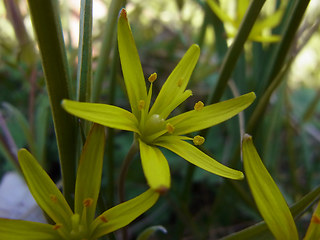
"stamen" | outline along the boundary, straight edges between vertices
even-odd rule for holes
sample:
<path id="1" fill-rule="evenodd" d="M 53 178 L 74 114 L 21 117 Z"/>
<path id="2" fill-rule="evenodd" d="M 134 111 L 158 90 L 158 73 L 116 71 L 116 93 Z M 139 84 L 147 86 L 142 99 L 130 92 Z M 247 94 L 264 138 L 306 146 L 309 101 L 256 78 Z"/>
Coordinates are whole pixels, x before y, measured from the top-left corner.
<path id="1" fill-rule="evenodd" d="M 138 105 L 138 109 L 141 110 L 145 108 L 145 101 L 144 100 L 140 100 Z"/>
<path id="2" fill-rule="evenodd" d="M 99 215 L 99 218 L 102 222 L 107 223 L 108 221 L 105 216 L 101 215 L 100 217 Z"/>
<path id="3" fill-rule="evenodd" d="M 166 128 L 168 132 L 168 133 L 172 134 L 173 133 L 175 128 L 172 124 L 168 123 L 166 124 Z"/>
<path id="4" fill-rule="evenodd" d="M 148 80 L 151 84 L 152 83 L 157 79 L 157 73 L 153 73 L 149 76 Z"/>
<path id="5" fill-rule="evenodd" d="M 181 87 L 183 82 L 183 78 L 180 78 L 177 83 L 178 87 Z"/>
<path id="6" fill-rule="evenodd" d="M 57 224 L 53 225 L 53 230 L 57 230 L 62 227 L 62 224 Z"/>
<path id="7" fill-rule="evenodd" d="M 52 202 L 57 203 L 58 200 L 56 195 L 50 194 L 50 198 Z"/>
<path id="8" fill-rule="evenodd" d="M 204 105 L 205 104 L 201 101 L 199 101 L 194 105 L 194 109 L 197 111 L 199 111 L 203 109 Z"/>
<path id="9" fill-rule="evenodd" d="M 199 135 L 198 135 L 194 137 L 193 140 L 194 145 L 201 145 L 205 142 L 205 138 Z"/>
<path id="10" fill-rule="evenodd" d="M 83 205 L 84 207 L 88 207 L 92 205 L 93 201 L 93 199 L 91 198 L 87 198 L 83 200 Z"/>

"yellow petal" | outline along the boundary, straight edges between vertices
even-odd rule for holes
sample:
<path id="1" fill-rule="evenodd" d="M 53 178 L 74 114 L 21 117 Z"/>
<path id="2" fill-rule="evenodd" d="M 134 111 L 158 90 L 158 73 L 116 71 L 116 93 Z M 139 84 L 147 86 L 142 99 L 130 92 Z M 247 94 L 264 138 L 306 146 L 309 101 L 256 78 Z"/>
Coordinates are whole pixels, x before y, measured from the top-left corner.
<path id="1" fill-rule="evenodd" d="M 105 136 L 104 127 L 98 124 L 94 124 L 87 138 L 81 154 L 78 168 L 77 175 L 75 190 L 75 212 L 81 216 L 83 211 L 84 205 L 87 207 L 86 212 L 87 223 L 92 221 L 94 218 L 96 208 L 96 204 L 98 197 L 101 185 L 101 181 L 103 160 L 104 148 Z M 87 199 L 91 199 L 90 205 L 84 203 Z"/>
<path id="2" fill-rule="evenodd" d="M 46 224 L 42 223 L 19 220 L 5 219 L 0 218 L 0 239 L 7 240 L 45 240 L 43 239 L 50 240 L 57 240 L 61 239 L 61 237 L 56 230 L 53 229 L 53 225 Z"/>
<path id="3" fill-rule="evenodd" d="M 164 136 L 159 138 L 159 140 L 155 144 L 162 147 L 166 148 L 180 156 L 191 163 L 207 171 L 220 176 L 232 179 L 243 179 L 243 175 L 242 172 L 232 169 L 218 162 L 204 153 L 194 146 L 182 140 L 181 140 L 179 136 Z"/>
<path id="4" fill-rule="evenodd" d="M 252 92 L 233 99 L 203 107 L 200 111 L 194 110 L 189 111 L 167 120 L 169 122 L 175 127 L 175 135 L 181 135 L 197 131 L 207 128 L 220 123 L 229 119 L 248 107 L 255 99 L 255 94 Z"/>
<path id="5" fill-rule="evenodd" d="M 62 224 L 65 227 L 71 227 L 69 221 L 73 213 L 62 194 L 55 184 L 47 174 L 42 168 L 34 157 L 25 149 L 21 149 L 18 153 L 18 157 L 21 168 L 24 175 L 30 191 L 38 204 L 48 215 L 56 223 Z"/>
<path id="6" fill-rule="evenodd" d="M 138 122 L 136 118 L 133 114 L 128 111 L 118 107 L 110 105 L 105 104 L 91 103 L 79 102 L 68 100 L 62 100 L 62 107 L 69 113 L 81 118 L 109 127 L 124 130 L 131 131 L 139 133 L 138 127 Z"/>
<path id="7" fill-rule="evenodd" d="M 304 240 L 307 240 L 320 239 L 320 202 L 319 202 L 315 211 L 313 214 L 306 234 Z"/>
<path id="8" fill-rule="evenodd" d="M 194 44 L 190 47 L 181 60 L 170 75 L 162 87 L 157 98 L 156 99 L 150 111 L 150 115 L 159 114 L 162 118 L 166 119 L 170 112 L 176 108 L 181 103 L 180 99 L 185 100 L 185 96 L 190 97 L 190 92 L 185 93 L 185 90 L 188 83 L 191 75 L 195 67 L 198 60 L 200 54 L 200 50 L 198 46 Z M 183 97 L 180 96 L 183 95 Z"/>
<path id="9" fill-rule="evenodd" d="M 147 93 L 143 71 L 141 66 L 140 59 L 138 53 L 127 18 L 127 14 L 125 9 L 122 9 L 119 16 L 118 25 L 118 41 L 119 51 L 122 69 L 123 74 L 129 99 L 133 114 L 138 118 L 139 114 L 138 104 L 140 100 L 146 100 Z"/>
<path id="10" fill-rule="evenodd" d="M 212 0 L 207 0 L 208 5 L 209 5 L 212 10 L 216 15 L 222 22 L 226 22 L 230 23 L 234 25 L 236 25 L 233 19 L 230 18 L 220 7 L 217 3 Z"/>
<path id="11" fill-rule="evenodd" d="M 140 152 L 143 170 L 147 180 L 150 187 L 156 191 L 163 192 L 170 188 L 170 170 L 166 159 L 160 150 L 156 147 L 145 144 L 142 140 L 139 140 Z"/>
<path id="12" fill-rule="evenodd" d="M 293 239 L 291 240 L 299 239 L 296 227 L 289 208 L 279 189 L 263 164 L 253 144 L 251 136 L 245 134 L 243 141 L 242 151 L 243 153 L 244 168 L 248 183 L 255 201 L 260 212 L 266 223 L 276 239 Z"/>
<path id="13" fill-rule="evenodd" d="M 159 195 L 160 194 L 151 189 L 150 189 L 138 196 L 126 202 L 120 204 L 106 211 L 96 218 L 92 225 L 92 229 L 95 229 L 93 234 L 92 239 L 95 239 L 109 233 L 121 228 L 127 225 L 154 205 L 158 199 Z"/>

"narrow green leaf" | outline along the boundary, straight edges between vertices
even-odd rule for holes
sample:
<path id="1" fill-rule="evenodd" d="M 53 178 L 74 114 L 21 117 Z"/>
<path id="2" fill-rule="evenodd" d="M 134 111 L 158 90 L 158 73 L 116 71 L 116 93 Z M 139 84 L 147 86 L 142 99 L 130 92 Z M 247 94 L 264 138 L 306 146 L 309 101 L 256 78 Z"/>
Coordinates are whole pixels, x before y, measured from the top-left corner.
<path id="1" fill-rule="evenodd" d="M 78 50 L 77 87 L 77 100 L 80 101 L 86 102 L 90 101 L 91 94 L 92 76 L 91 66 L 92 50 L 92 0 L 81 0 L 80 17 L 79 42 Z"/>
<path id="2" fill-rule="evenodd" d="M 92 237 L 93 239 L 97 238 L 114 231 L 123 227 L 127 225 L 154 205 L 158 199 L 159 195 L 160 194 L 151 189 L 150 189 L 135 198 L 120 204 L 106 211 L 98 217 L 96 219 L 93 223 L 92 226 L 95 230 Z"/>
<path id="3" fill-rule="evenodd" d="M 70 220 L 73 213 L 65 199 L 62 194 L 51 179 L 47 174 L 42 168 L 34 157 L 25 149 L 21 149 L 18 153 L 18 157 L 21 168 L 24 175 L 30 191 L 38 204 L 48 215 L 55 223 L 60 224 L 70 229 Z"/>
<path id="4" fill-rule="evenodd" d="M 264 221 L 261 221 L 261 222 L 240 231 L 227 236 L 222 239 L 225 240 L 238 240 L 259 239 L 268 239 L 272 238 L 272 235 L 269 230 L 268 227 Z M 317 188 L 310 192 L 292 206 L 290 208 L 293 217 L 296 218 L 303 214 L 304 212 L 312 206 L 314 202 L 318 200 L 320 196 L 320 187 L 317 187 Z"/>
<path id="5" fill-rule="evenodd" d="M 243 155 L 244 168 L 247 178 L 248 183 L 258 208 L 262 216 L 276 239 L 299 239 L 297 230 L 293 218 L 285 200 L 280 191 L 265 167 L 264 166 L 253 144 L 251 136 L 245 135 L 243 139 L 243 145 L 242 149 Z"/>
<path id="6" fill-rule="evenodd" d="M 54 0 L 28 0 L 33 27 L 36 34 L 38 44 L 41 55 L 43 68 L 51 107 L 58 147 L 62 172 L 63 186 L 64 194 L 69 204 L 73 205 L 72 195 L 74 191 L 75 182 L 76 144 L 76 125 L 73 117 L 64 111 L 60 106 L 62 99 L 72 99 L 72 89 L 64 42 L 63 39 L 61 24 L 59 16 L 58 1 Z"/>
<path id="7" fill-rule="evenodd" d="M 103 126 L 96 124 L 95 123 L 92 127 L 82 151 L 79 163 L 77 174 L 75 194 L 75 213 L 79 213 L 80 217 L 85 206 L 87 209 L 86 213 L 87 215 L 87 222 L 91 222 L 94 218 L 96 207 L 96 205 L 101 185 L 102 170 L 103 164 L 103 160 L 105 137 L 105 130 Z M 88 204 L 88 206 L 84 205 Z"/>
<path id="8" fill-rule="evenodd" d="M 0 218 L 0 239 L 7 240 L 61 240 L 61 236 L 58 233 L 58 231 L 54 230 L 53 225 L 41 223 L 18 220 L 6 219 Z"/>

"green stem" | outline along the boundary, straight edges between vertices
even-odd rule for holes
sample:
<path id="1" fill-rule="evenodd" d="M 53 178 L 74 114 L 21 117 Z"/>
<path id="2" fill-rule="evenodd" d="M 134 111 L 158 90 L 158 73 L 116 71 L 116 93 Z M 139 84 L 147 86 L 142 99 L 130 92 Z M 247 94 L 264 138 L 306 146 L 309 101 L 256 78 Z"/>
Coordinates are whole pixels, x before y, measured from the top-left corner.
<path id="1" fill-rule="evenodd" d="M 124 202 L 125 200 L 125 179 L 127 175 L 128 169 L 128 168 L 134 157 L 138 151 L 139 150 L 137 141 L 135 140 L 134 140 L 126 156 L 122 166 L 121 168 L 119 180 L 119 198 L 120 202 Z"/>
<path id="2" fill-rule="evenodd" d="M 208 100 L 208 104 L 217 103 L 221 98 L 227 86 L 228 81 L 231 75 L 239 57 L 243 49 L 243 47 L 258 16 L 266 0 L 256 0 L 252 1 L 242 22 L 238 33 L 227 53 L 227 56 L 224 58 L 218 80 L 218 83 L 213 94 L 209 96 Z"/>
<path id="3" fill-rule="evenodd" d="M 104 78 L 106 67 L 108 65 L 108 61 L 111 49 L 112 43 L 114 39 L 114 34 L 116 30 L 117 23 L 116 23 L 118 15 L 119 12 L 121 7 L 123 6 L 125 1 L 121 0 L 112 0 L 112 1 L 109 8 L 107 21 L 105 25 L 103 40 L 102 45 L 100 52 L 100 57 L 99 57 L 97 69 L 94 77 L 93 94 L 92 98 L 94 102 L 95 101 L 99 98 L 101 92 L 102 86 L 102 82 Z"/>
<path id="4" fill-rule="evenodd" d="M 75 165 L 76 161 L 75 157 L 76 143 L 76 133 L 75 129 L 76 125 L 73 117 L 65 112 L 61 107 L 60 103 L 64 99 L 71 99 L 71 88 L 69 72 L 67 61 L 66 54 L 58 8 L 58 2 L 54 0 L 28 0 L 33 26 L 36 34 L 42 59 L 42 63 L 49 97 L 54 124 L 59 154 L 62 173 L 63 185 L 64 194 L 70 206 L 73 206 L 73 201 L 72 197 L 75 185 Z"/>

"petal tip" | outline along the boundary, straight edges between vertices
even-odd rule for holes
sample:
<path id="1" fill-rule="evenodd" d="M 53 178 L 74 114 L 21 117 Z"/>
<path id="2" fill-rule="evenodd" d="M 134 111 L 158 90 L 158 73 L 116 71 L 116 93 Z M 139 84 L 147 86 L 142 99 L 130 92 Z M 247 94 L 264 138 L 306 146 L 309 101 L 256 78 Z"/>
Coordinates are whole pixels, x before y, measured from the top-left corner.
<path id="1" fill-rule="evenodd" d="M 245 133 L 243 137 L 243 141 L 248 141 L 252 140 L 252 136 L 246 133 Z"/>
<path id="2" fill-rule="evenodd" d="M 160 194 L 161 195 L 163 195 L 167 193 L 169 189 L 169 187 L 162 185 L 160 186 L 154 190 L 156 192 Z"/>
<path id="3" fill-rule="evenodd" d="M 119 17 L 124 19 L 127 20 L 127 12 L 125 8 L 122 8 L 120 11 L 120 16 Z"/>

